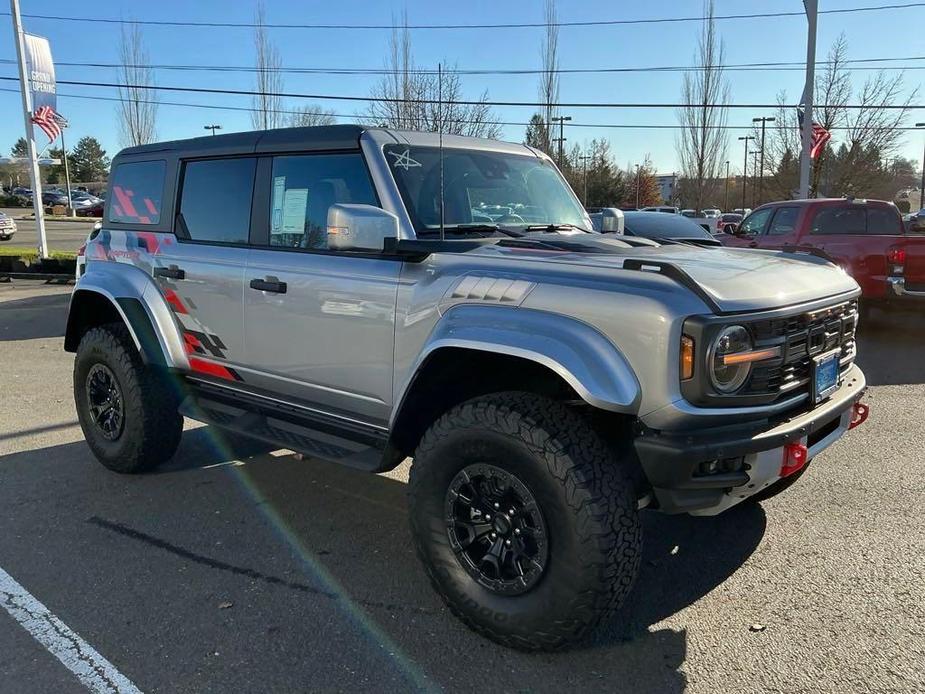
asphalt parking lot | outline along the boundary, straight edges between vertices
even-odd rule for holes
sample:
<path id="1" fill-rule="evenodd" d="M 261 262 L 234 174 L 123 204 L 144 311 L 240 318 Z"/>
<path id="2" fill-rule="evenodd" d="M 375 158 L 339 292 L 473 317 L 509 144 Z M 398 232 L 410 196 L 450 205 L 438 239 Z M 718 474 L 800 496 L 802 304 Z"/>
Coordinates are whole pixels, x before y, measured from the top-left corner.
<path id="1" fill-rule="evenodd" d="M 76 218 L 72 220 L 46 220 L 46 237 L 50 250 L 57 251 L 75 252 L 85 241 L 96 219 Z M 2 208 L 1 211 L 16 219 L 17 231 L 11 240 L 0 242 L 0 252 L 4 245 L 33 248 L 37 246 L 37 237 L 35 221 L 21 218 L 30 213 L 32 209 L 20 208 Z"/>
<path id="2" fill-rule="evenodd" d="M 0 567 L 142 691 L 405 691 L 810 692 L 922 692 L 925 681 L 925 315 L 879 317 L 861 326 L 860 359 L 870 382 L 871 419 L 824 454 L 786 495 L 713 518 L 670 517 L 644 513 L 645 552 L 641 576 L 624 609 L 596 639 L 566 653 L 530 655 L 503 649 L 471 633 L 446 611 L 427 583 L 410 544 L 405 500 L 406 466 L 384 476 L 369 476 L 226 437 L 207 427 L 189 428 L 174 460 L 154 474 L 132 478 L 108 472 L 93 459 L 77 427 L 71 393 L 72 356 L 61 350 L 69 288 L 22 282 L 0 286 Z M 85 692 L 78 680 L 5 611 L 0 609 L 0 691 Z"/>

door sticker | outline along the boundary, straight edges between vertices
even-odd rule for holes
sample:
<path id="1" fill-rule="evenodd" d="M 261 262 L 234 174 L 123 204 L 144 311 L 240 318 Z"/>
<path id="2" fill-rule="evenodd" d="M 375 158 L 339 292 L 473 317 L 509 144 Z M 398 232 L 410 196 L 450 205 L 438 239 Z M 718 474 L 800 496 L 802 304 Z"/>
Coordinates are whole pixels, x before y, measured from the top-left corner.
<path id="1" fill-rule="evenodd" d="M 301 234 L 305 232 L 305 227 L 308 197 L 309 192 L 307 188 L 301 188 L 297 189 L 289 189 L 285 191 L 282 208 L 282 218 L 281 233 L 296 233 Z"/>
<path id="2" fill-rule="evenodd" d="M 271 222 L 271 229 L 272 233 L 281 233 L 283 211 L 283 203 L 285 191 L 286 176 L 279 176 L 274 178 L 273 185 Z"/>

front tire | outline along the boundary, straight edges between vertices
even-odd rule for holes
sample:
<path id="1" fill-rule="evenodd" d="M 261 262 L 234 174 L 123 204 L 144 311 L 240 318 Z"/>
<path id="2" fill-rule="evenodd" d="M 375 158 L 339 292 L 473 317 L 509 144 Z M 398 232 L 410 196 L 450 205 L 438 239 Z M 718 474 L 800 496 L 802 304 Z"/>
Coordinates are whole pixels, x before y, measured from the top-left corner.
<path id="1" fill-rule="evenodd" d="M 410 519 L 417 551 L 435 588 L 453 612 L 473 630 L 504 645 L 529 650 L 558 649 L 586 635 L 621 604 L 637 576 L 641 552 L 641 531 L 633 485 L 620 462 L 581 415 L 557 401 L 527 393 L 502 393 L 469 400 L 446 413 L 425 433 L 414 458 L 410 479 Z"/>
<path id="2" fill-rule="evenodd" d="M 97 459 L 108 469 L 122 473 L 138 473 L 148 471 L 170 458 L 178 447 L 184 420 L 177 410 L 179 399 L 166 374 L 145 366 L 126 327 L 121 324 L 108 324 L 88 330 L 78 345 L 74 368 L 74 397 L 79 421 L 87 442 Z"/>

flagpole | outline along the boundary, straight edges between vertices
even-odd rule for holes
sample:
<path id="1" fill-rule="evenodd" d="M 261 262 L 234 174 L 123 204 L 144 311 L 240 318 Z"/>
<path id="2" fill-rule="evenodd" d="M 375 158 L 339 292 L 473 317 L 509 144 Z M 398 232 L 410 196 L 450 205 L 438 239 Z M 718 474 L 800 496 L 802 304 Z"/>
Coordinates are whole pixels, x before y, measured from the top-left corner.
<path id="1" fill-rule="evenodd" d="M 806 73 L 806 79 L 804 88 L 803 99 L 804 118 L 802 126 L 802 146 L 800 162 L 800 185 L 799 198 L 804 199 L 809 198 L 811 161 L 813 110 L 814 81 L 817 25 L 818 0 L 803 0 L 808 23 Z"/>
<path id="2" fill-rule="evenodd" d="M 28 150 L 29 166 L 33 195 L 33 203 L 38 240 L 37 249 L 40 258 L 47 258 L 49 254 L 45 230 L 40 174 L 36 154 L 31 117 L 32 113 L 31 97 L 27 73 L 23 32 L 19 4 L 19 0 L 10 0 L 13 26 L 16 44 L 23 111 L 25 128 L 25 138 Z"/>
<path id="3" fill-rule="evenodd" d="M 73 216 L 73 212 L 71 194 L 71 186 L 69 174 L 69 170 L 66 147 L 64 137 L 66 126 L 62 124 L 60 137 L 61 141 L 62 157 L 64 162 L 64 166 L 66 183 L 66 189 L 68 201 L 66 212 L 67 216 Z"/>

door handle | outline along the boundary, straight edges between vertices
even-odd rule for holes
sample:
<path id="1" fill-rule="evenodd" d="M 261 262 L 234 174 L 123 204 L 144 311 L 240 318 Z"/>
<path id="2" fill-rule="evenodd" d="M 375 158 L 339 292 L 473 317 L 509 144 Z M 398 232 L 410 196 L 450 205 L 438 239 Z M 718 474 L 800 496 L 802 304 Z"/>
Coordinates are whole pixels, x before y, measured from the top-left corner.
<path id="1" fill-rule="evenodd" d="M 276 277 L 271 277 L 269 276 L 263 279 L 252 279 L 249 284 L 250 288 L 261 291 L 285 294 L 287 291 L 287 283 L 283 281 L 279 281 Z"/>
<path id="2" fill-rule="evenodd" d="M 155 267 L 152 274 L 156 277 L 161 277 L 179 280 L 185 279 L 185 271 L 176 265 L 171 265 L 168 267 Z"/>

